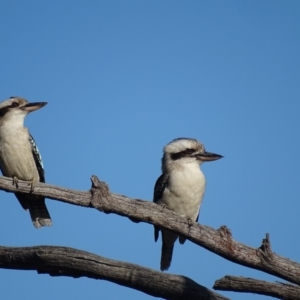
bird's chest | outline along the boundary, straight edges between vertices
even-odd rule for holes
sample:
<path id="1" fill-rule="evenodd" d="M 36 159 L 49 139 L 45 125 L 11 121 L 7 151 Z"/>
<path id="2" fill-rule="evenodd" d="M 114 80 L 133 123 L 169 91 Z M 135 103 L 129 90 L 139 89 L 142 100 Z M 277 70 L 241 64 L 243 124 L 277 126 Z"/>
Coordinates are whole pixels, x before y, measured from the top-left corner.
<path id="1" fill-rule="evenodd" d="M 10 177 L 15 176 L 23 180 L 31 180 L 39 178 L 38 172 L 36 168 L 35 169 L 35 164 L 30 143 L 28 137 L 28 133 L 26 132 L 15 131 L 11 130 L 8 134 L 0 130 L 0 165 L 3 175 Z"/>
<path id="2" fill-rule="evenodd" d="M 199 167 L 192 169 L 182 170 L 179 172 L 172 172 L 169 179 L 167 188 L 166 189 L 162 201 L 169 209 L 184 217 L 196 220 L 204 194 L 205 188 L 205 178 Z"/>

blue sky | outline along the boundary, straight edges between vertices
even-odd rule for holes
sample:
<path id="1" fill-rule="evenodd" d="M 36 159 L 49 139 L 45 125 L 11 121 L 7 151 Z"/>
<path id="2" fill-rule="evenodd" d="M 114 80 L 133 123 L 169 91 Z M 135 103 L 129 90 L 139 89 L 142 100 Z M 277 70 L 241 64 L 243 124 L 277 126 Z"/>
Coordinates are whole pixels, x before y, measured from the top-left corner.
<path id="1" fill-rule="evenodd" d="M 198 139 L 205 144 L 207 150 L 224 155 L 224 159 L 202 165 L 207 181 L 207 188 L 199 219 L 201 224 L 217 228 L 224 224 L 232 230 L 233 238 L 252 247 L 259 247 L 266 232 L 270 233 L 273 252 L 300 262 L 300 239 L 297 230 L 299 225 L 300 163 L 298 150 L 300 146 L 299 89 L 300 74 L 299 1 L 102 1 L 5 1 L 0 2 L 0 100 L 17 95 L 32 101 L 47 101 L 48 105 L 37 112 L 29 115 L 26 122 L 40 149 L 43 158 L 47 183 L 87 191 L 90 187 L 90 177 L 94 174 L 108 183 L 113 192 L 151 201 L 155 180 L 160 174 L 160 162 L 163 146 L 176 137 L 190 137 Z M 154 243 L 153 227 L 144 223 L 135 224 L 124 218 L 48 200 L 47 205 L 53 220 L 53 227 L 37 230 L 32 225 L 28 213 L 24 212 L 13 195 L 2 191 L 0 205 L 1 246 L 56 245 L 74 247 L 113 259 L 126 261 L 159 270 L 161 241 Z M 31 271 L 0 270 L 2 299 L 30 298 L 36 300 L 43 294 L 43 299 L 112 299 L 152 299 L 148 295 L 103 281 L 84 279 L 54 278 Z M 275 277 L 231 263 L 187 241 L 184 246 L 176 243 L 170 273 L 185 275 L 210 288 L 216 280 L 227 274 L 275 281 Z M 267 297 L 224 292 L 231 299 L 265 299 Z"/>

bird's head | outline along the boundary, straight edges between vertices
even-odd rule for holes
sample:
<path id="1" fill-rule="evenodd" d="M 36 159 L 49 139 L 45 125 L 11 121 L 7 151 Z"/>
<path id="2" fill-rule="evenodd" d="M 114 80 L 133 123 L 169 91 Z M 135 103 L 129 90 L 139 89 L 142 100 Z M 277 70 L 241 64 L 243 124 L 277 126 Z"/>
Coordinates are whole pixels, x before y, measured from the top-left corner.
<path id="1" fill-rule="evenodd" d="M 195 139 L 187 138 L 177 138 L 172 141 L 164 147 L 164 154 L 162 160 L 162 165 L 163 169 L 168 167 L 168 165 L 177 165 L 179 166 L 185 164 L 196 163 L 200 165 L 201 163 L 206 162 L 217 160 L 224 156 L 206 151 L 204 145 Z"/>
<path id="2" fill-rule="evenodd" d="M 23 121 L 26 115 L 30 112 L 37 110 L 41 108 L 47 104 L 47 102 L 37 102 L 29 103 L 26 99 L 19 97 L 10 97 L 10 98 L 0 103 L 0 120 L 9 119 L 14 119 L 16 118 Z"/>

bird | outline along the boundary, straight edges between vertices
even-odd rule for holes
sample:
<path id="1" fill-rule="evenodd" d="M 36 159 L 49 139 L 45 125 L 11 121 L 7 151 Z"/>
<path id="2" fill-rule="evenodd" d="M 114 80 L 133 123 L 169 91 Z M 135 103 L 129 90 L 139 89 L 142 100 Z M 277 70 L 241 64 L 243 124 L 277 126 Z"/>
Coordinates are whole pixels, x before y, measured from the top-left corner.
<path id="1" fill-rule="evenodd" d="M 201 163 L 217 160 L 224 156 L 218 154 L 207 152 L 203 144 L 197 140 L 192 138 L 178 138 L 173 140 L 164 147 L 162 161 L 162 173 L 156 181 L 154 189 L 153 202 L 162 206 L 191 221 L 198 221 L 200 208 L 204 194 L 206 182 L 205 177 L 200 168 Z M 168 270 L 171 264 L 174 244 L 178 238 L 181 245 L 185 242 L 185 238 L 169 230 L 154 226 L 154 236 L 155 242 L 157 242 L 160 230 L 162 233 L 162 243 L 160 267 L 161 271 Z"/>
<path id="2" fill-rule="evenodd" d="M 13 179 L 13 183 L 18 188 L 18 179 L 28 181 L 31 187 L 32 192 L 36 182 L 45 182 L 45 177 L 42 159 L 36 143 L 26 127 L 24 127 L 24 120 L 28 113 L 35 111 L 45 106 L 48 102 L 29 102 L 25 99 L 20 97 L 12 97 L 0 103 L 0 168 L 3 175 Z M 44 197 L 16 192 L 15 195 L 24 209 L 29 211 L 33 224 L 36 228 L 40 228 L 44 226 L 52 226 L 52 221 L 46 206 Z"/>

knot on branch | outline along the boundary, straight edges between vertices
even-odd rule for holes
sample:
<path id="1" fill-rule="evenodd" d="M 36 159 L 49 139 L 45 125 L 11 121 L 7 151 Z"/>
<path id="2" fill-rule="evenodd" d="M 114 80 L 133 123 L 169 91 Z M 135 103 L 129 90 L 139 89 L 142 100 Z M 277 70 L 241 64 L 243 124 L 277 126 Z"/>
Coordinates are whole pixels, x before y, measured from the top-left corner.
<path id="1" fill-rule="evenodd" d="M 220 235 L 222 238 L 231 239 L 232 237 L 231 231 L 227 226 L 223 225 L 217 230 Z"/>
<path id="2" fill-rule="evenodd" d="M 108 184 L 99 180 L 97 176 L 93 175 L 91 178 L 92 184 L 91 192 L 92 196 L 92 200 L 91 201 L 90 206 L 95 208 L 101 211 L 106 212 L 107 209 L 110 205 L 112 198 L 111 194 L 109 190 Z"/>
<path id="3" fill-rule="evenodd" d="M 226 226 L 224 225 L 222 225 L 217 231 L 220 235 L 222 238 L 222 242 L 223 246 L 227 246 L 225 247 L 232 252 L 234 252 L 232 238 L 231 230 Z"/>
<path id="4" fill-rule="evenodd" d="M 269 234 L 267 232 L 265 240 L 263 238 L 262 244 L 257 250 L 257 254 L 261 259 L 263 261 L 267 261 L 269 262 L 273 257 L 273 253 L 271 249 L 271 246 Z"/>

